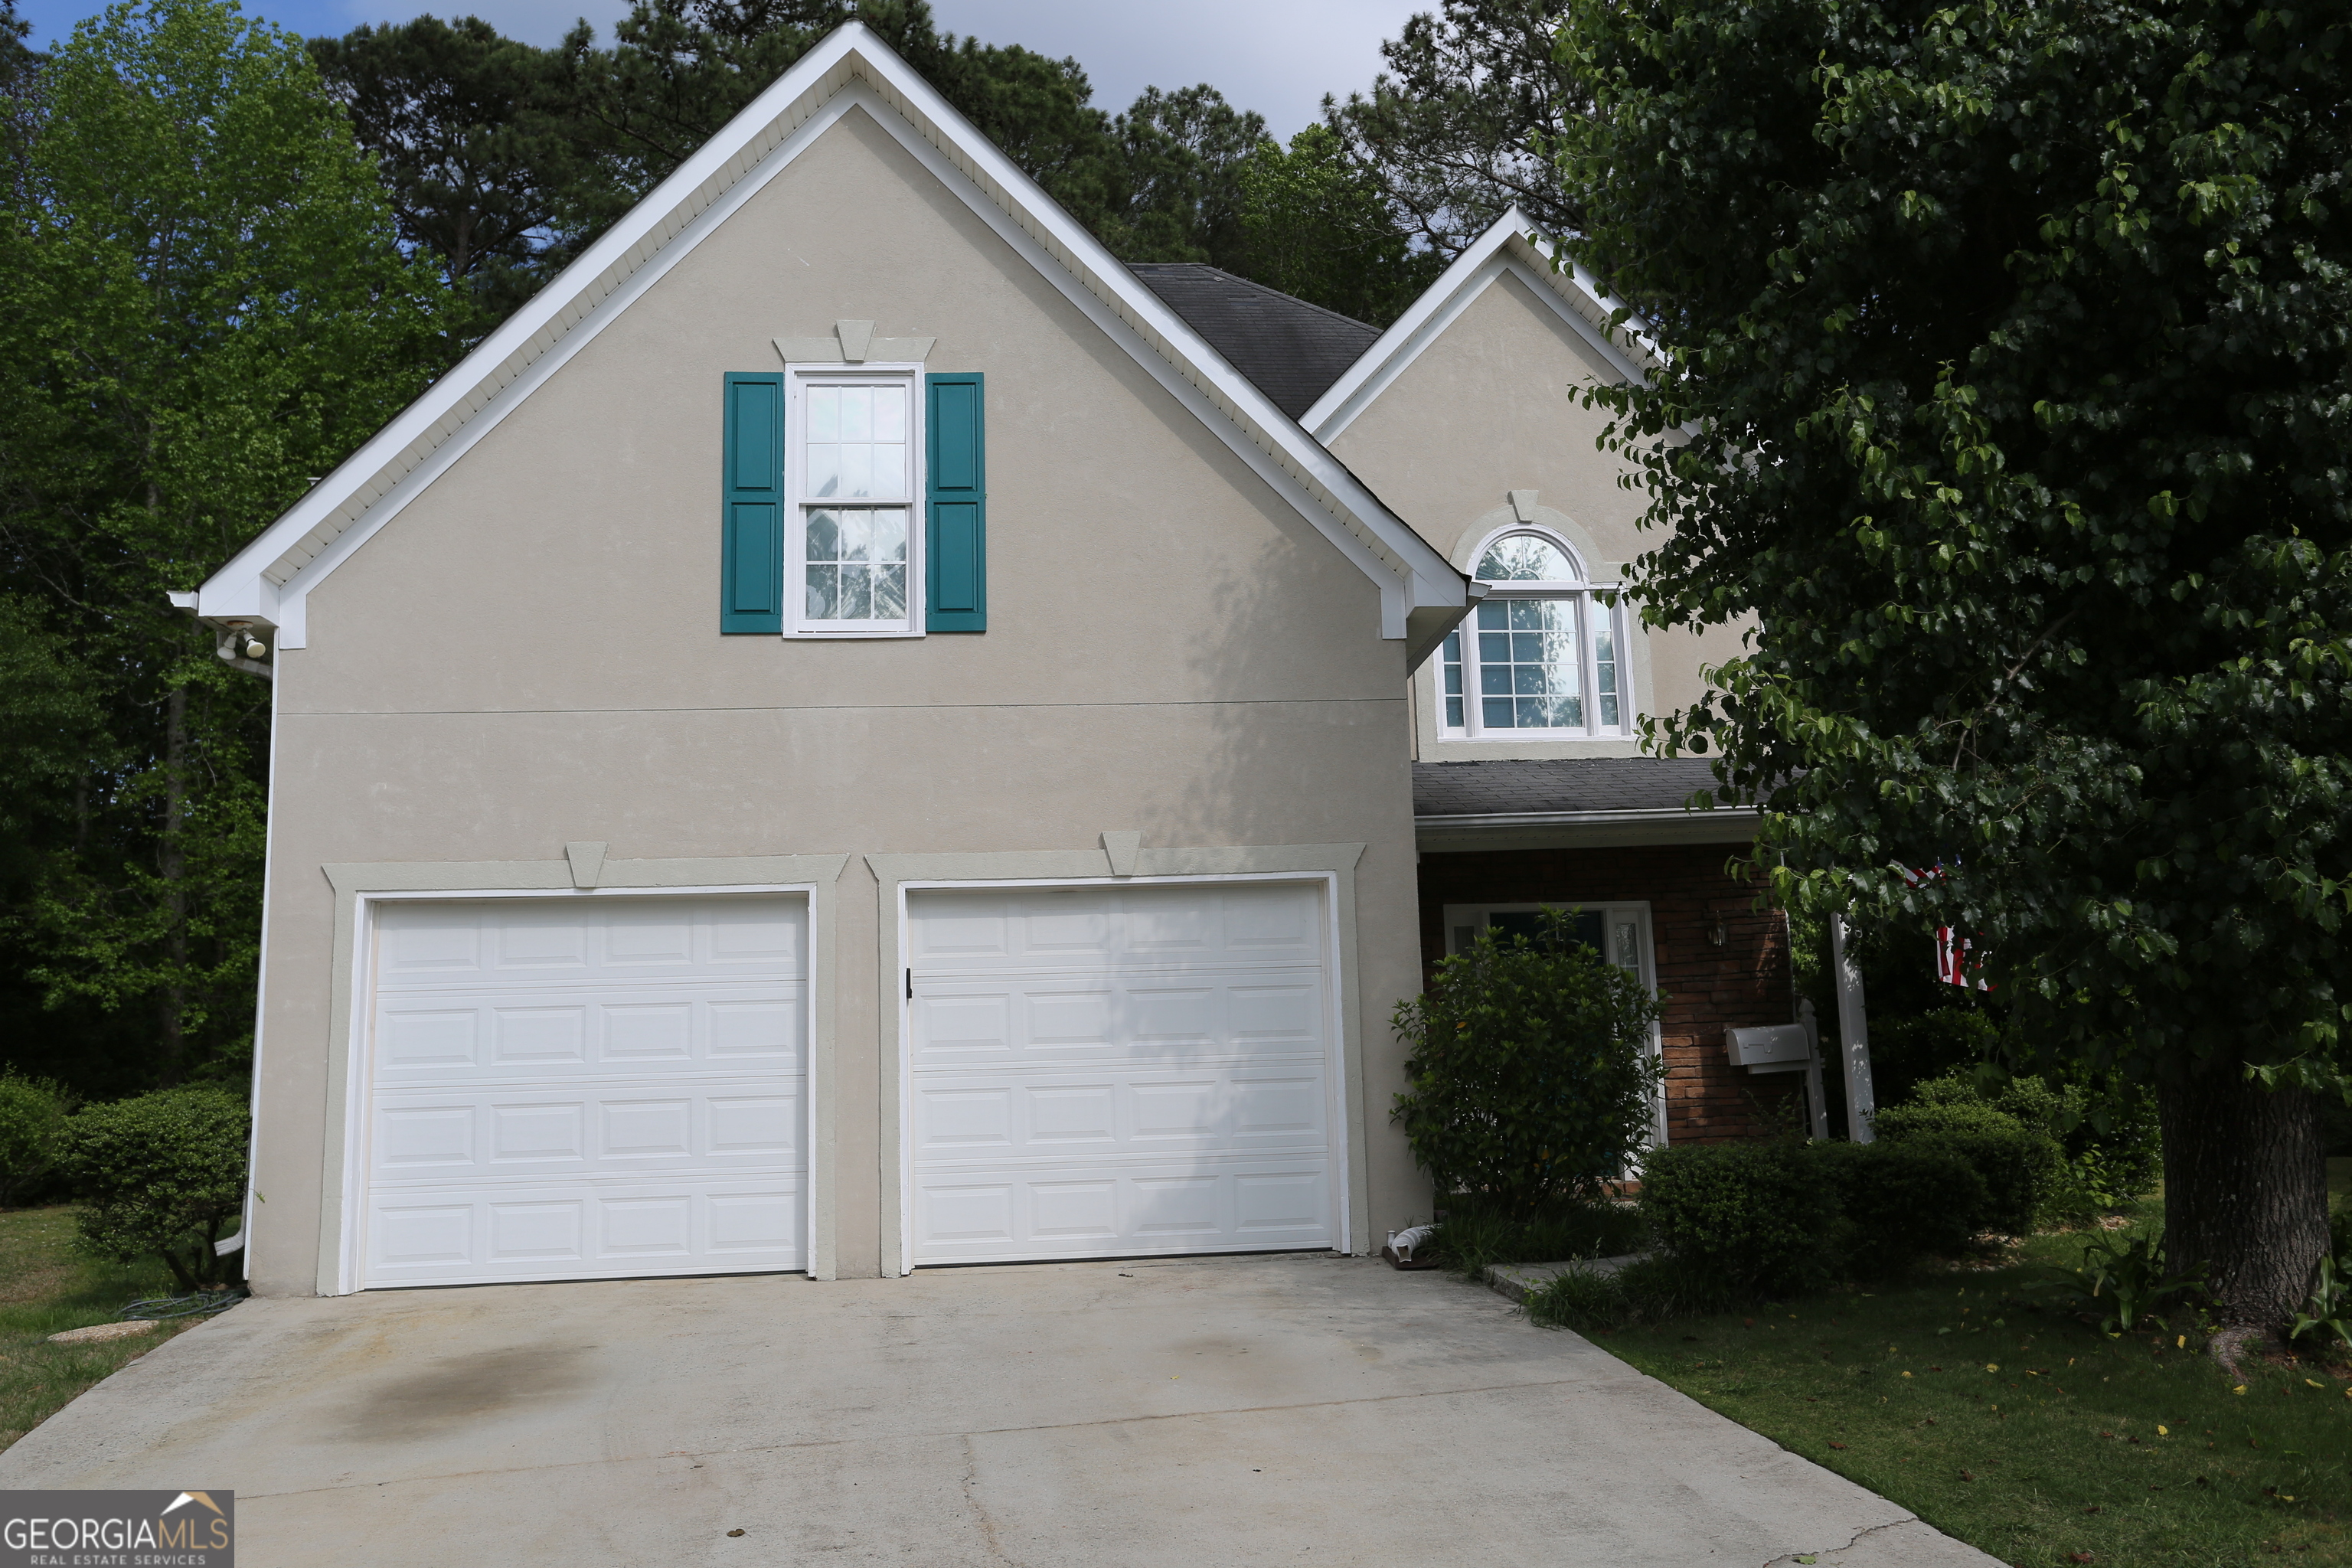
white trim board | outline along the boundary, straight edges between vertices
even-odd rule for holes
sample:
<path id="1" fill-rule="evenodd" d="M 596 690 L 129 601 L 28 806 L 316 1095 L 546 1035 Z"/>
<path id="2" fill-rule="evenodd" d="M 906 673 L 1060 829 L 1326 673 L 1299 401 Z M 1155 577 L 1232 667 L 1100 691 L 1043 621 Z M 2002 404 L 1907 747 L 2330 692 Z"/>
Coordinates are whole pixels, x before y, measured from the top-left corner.
<path id="1" fill-rule="evenodd" d="M 1428 289 L 1318 398 L 1299 421 L 1319 441 L 1327 444 L 1336 439 L 1494 283 L 1507 274 L 1522 282 L 1626 381 L 1643 382 L 1657 353 L 1649 340 L 1627 325 L 1611 326 L 1612 317 L 1622 305 L 1601 293 L 1591 274 L 1571 263 L 1567 271 L 1554 270 L 1552 245 L 1538 237 L 1530 220 L 1515 205 L 1457 258 Z"/>
<path id="2" fill-rule="evenodd" d="M 1412 609 L 1458 609 L 1468 603 L 1463 577 L 1316 441 L 1223 358 L 862 24 L 839 27 L 751 103 L 477 349 L 248 544 L 199 590 L 199 616 L 253 619 L 275 626 L 279 648 L 307 647 L 306 595 L 371 534 L 850 109 L 863 108 L 1275 488 L 1381 589 L 1383 637 L 1401 639 Z"/>

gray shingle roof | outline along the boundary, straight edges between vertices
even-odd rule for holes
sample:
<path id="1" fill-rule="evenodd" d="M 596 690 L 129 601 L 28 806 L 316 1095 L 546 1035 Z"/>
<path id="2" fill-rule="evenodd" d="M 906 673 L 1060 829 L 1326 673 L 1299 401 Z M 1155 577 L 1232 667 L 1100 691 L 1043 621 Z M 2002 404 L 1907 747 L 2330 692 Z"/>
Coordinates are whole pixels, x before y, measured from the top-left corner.
<path id="1" fill-rule="evenodd" d="M 1592 758 L 1413 763 L 1414 811 L 1420 818 L 1507 814 L 1609 812 L 1680 809 L 1694 791 L 1714 787 L 1711 763 L 1704 758 Z"/>
<path id="2" fill-rule="evenodd" d="M 1299 417 L 1381 336 L 1378 329 L 1202 263 L 1133 263 L 1129 269 L 1244 376 L 1294 418 Z"/>

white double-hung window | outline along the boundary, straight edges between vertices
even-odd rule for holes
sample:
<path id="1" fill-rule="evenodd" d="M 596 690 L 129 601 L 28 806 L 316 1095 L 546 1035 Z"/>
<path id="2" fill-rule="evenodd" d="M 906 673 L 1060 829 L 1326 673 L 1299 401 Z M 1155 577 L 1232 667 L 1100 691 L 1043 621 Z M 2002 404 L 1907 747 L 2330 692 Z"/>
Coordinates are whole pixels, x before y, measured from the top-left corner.
<path id="1" fill-rule="evenodd" d="M 793 376 L 788 415 L 786 598 L 798 633 L 866 635 L 913 634 L 919 624 L 920 572 L 919 527 L 920 430 L 916 370 L 865 368 L 853 372 L 796 372 Z"/>
<path id="2" fill-rule="evenodd" d="M 1539 734 L 1551 737 L 1625 735 L 1631 715 L 1620 609 L 1592 583 L 1567 542 L 1540 528 L 1518 527 L 1502 531 L 1481 547 L 1474 576 L 1488 589 L 1466 623 L 1445 640 L 1441 662 L 1444 733 L 1466 738 L 1501 734 Z"/>

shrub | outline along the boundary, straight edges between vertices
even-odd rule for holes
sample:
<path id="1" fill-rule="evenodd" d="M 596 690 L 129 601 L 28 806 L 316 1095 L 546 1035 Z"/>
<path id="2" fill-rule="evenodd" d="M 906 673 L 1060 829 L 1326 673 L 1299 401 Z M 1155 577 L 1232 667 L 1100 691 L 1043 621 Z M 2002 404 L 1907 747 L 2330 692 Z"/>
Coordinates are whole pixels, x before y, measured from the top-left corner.
<path id="1" fill-rule="evenodd" d="M 1444 1200 L 1444 1215 L 1428 1245 L 1433 1253 L 1464 1274 L 1475 1277 L 1493 1265 L 1622 1255 L 1639 1248 L 1644 1233 L 1638 1213 L 1614 1202 L 1571 1198 L 1548 1206 L 1528 1218 L 1513 1217 L 1475 1195 L 1459 1195 Z"/>
<path id="2" fill-rule="evenodd" d="M 2154 1188 L 2161 1174 L 2161 1136 L 2155 1097 L 2139 1086 L 2121 1085 L 2100 1091 L 2070 1085 L 2072 1124 L 2057 1130 L 2083 1208 L 2103 1211 L 2117 1208 Z"/>
<path id="3" fill-rule="evenodd" d="M 1644 1161 L 1639 1206 L 1659 1245 L 1678 1263 L 1691 1267 L 1737 1297 L 1787 1294 L 1826 1282 L 1833 1271 L 1831 1237 L 1838 1215 L 1838 1194 L 1821 1175 L 1805 1145 L 1785 1142 L 1688 1144 L 1653 1150 Z"/>
<path id="4" fill-rule="evenodd" d="M 1987 1188 L 1988 1203 L 1983 1217 L 1987 1227 L 2008 1235 L 2030 1236 L 2042 1217 L 2058 1207 L 2064 1188 L 2065 1164 L 2057 1141 L 1987 1103 L 1957 1100 L 1942 1102 L 1916 1098 L 1910 1103 L 1880 1110 L 1873 1120 L 1878 1138 L 1893 1143 L 1932 1142 L 1958 1154 L 1975 1168 Z"/>
<path id="5" fill-rule="evenodd" d="M 1631 1263 L 1612 1277 L 1628 1319 L 1660 1322 L 1680 1317 L 1700 1316 L 1725 1310 L 1738 1303 L 1744 1295 L 1702 1261 L 1660 1253 Z"/>
<path id="6" fill-rule="evenodd" d="M 215 1256 L 213 1244 L 238 1215 L 243 1202 L 249 1118 L 245 1103 L 218 1088 L 189 1086 L 84 1109 L 73 1119 L 65 1142 L 63 1163 L 87 1202 L 79 1218 L 81 1246 L 97 1257 L 125 1263 L 159 1253 L 184 1291 L 225 1281 L 235 1260 Z"/>
<path id="7" fill-rule="evenodd" d="M 1988 1107 L 2013 1117 L 2029 1130 L 2049 1136 L 2060 1144 L 2065 1167 L 2042 1212 L 2060 1210 L 2082 1215 L 2113 1210 L 2152 1188 L 2160 1171 L 2160 1137 L 2153 1097 L 2145 1089 L 2129 1084 L 2095 1088 L 2073 1080 L 2053 1085 L 2038 1077 L 2012 1077 L 1988 1095 L 1969 1078 L 1955 1074 L 1918 1085 L 1910 1099 L 1910 1105 Z"/>
<path id="8" fill-rule="evenodd" d="M 1992 1054 L 2000 1031 L 1990 1013 L 1969 1005 L 1947 1005 L 1912 1016 L 1873 1017 L 1870 1024 L 1870 1054 L 1874 1079 L 1885 1103 L 1903 1102 L 1923 1083 L 1968 1071 Z"/>
<path id="9" fill-rule="evenodd" d="M 1441 1190 L 1477 1194 L 1510 1217 L 1528 1218 L 1565 1197 L 1593 1197 L 1648 1141 L 1662 1068 L 1648 1050 L 1649 1031 L 1662 1009 L 1635 976 L 1576 942 L 1572 921 L 1563 911 L 1545 910 L 1540 943 L 1482 933 L 1468 951 L 1441 961 L 1425 994 L 1397 1007 L 1393 1027 L 1412 1049 L 1405 1068 L 1412 1090 L 1396 1098 L 1393 1118 L 1402 1123 L 1414 1156 Z"/>
<path id="10" fill-rule="evenodd" d="M 2083 1247 L 2080 1267 L 2047 1270 L 2053 1283 L 2087 1316 L 2095 1317 L 2101 1330 L 2114 1336 L 2130 1331 L 2160 1309 L 2167 1299 L 2200 1289 L 2198 1277 L 2173 1273 L 2168 1265 L 2163 1237 L 2131 1237 L 2119 1239 L 2103 1235 Z"/>
<path id="11" fill-rule="evenodd" d="M 1634 1314 L 1632 1303 L 1616 1276 L 1573 1269 L 1561 1273 L 1528 1299 L 1527 1305 L 1530 1320 L 1542 1326 L 1565 1328 L 1587 1333 L 1618 1327 Z"/>
<path id="12" fill-rule="evenodd" d="M 1662 1321 L 1725 1310 L 1739 1303 L 1740 1295 L 1701 1264 L 1666 1255 L 1643 1258 L 1608 1276 L 1576 1269 L 1559 1275 L 1527 1300 L 1528 1319 L 1540 1326 L 1564 1328 L 1588 1333 L 1608 1331 L 1638 1321 Z"/>
<path id="13" fill-rule="evenodd" d="M 1957 1152 L 1934 1142 L 1889 1142 L 1864 1144 L 1835 1142 L 1809 1145 L 1806 1155 L 1821 1181 L 1834 1192 L 1844 1221 L 1841 1239 L 1850 1271 L 1864 1276 L 1895 1274 L 1923 1255 L 1950 1256 L 1963 1251 L 1984 1225 L 1990 1205 L 1986 1184 L 1975 1167 Z"/>
<path id="14" fill-rule="evenodd" d="M 9 1073 L 0 1073 L 0 1208 L 18 1203 L 37 1187 L 55 1166 L 66 1121 L 66 1099 L 58 1085 Z"/>
<path id="15" fill-rule="evenodd" d="M 2317 1115 L 2320 1139 L 2324 1152 L 2329 1157 L 2352 1156 L 2352 1103 L 2336 1096 L 2317 1096 Z"/>
<path id="16" fill-rule="evenodd" d="M 2331 1358 L 2352 1353 L 2352 1206 L 2336 1212 L 2330 1218 L 2330 1251 L 2320 1259 L 2312 1291 L 2287 1331 L 2288 1341 L 2306 1342 Z"/>

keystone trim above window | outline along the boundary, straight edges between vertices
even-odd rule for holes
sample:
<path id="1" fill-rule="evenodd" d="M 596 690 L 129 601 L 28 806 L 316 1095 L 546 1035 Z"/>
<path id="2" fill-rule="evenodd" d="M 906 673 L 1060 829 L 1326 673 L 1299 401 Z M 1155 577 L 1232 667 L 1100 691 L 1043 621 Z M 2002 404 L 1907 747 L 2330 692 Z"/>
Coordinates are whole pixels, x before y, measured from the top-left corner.
<path id="1" fill-rule="evenodd" d="M 726 375 L 721 631 L 818 638 L 917 637 L 928 631 L 980 631 L 985 628 L 985 469 L 982 375 L 974 372 L 924 374 L 919 364 L 833 363 Z"/>

